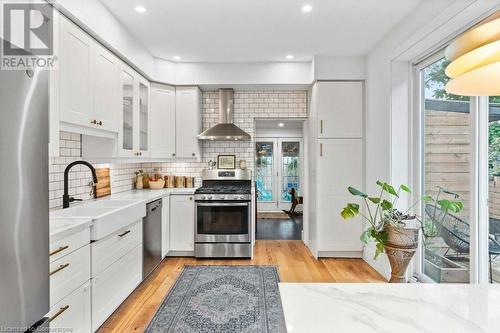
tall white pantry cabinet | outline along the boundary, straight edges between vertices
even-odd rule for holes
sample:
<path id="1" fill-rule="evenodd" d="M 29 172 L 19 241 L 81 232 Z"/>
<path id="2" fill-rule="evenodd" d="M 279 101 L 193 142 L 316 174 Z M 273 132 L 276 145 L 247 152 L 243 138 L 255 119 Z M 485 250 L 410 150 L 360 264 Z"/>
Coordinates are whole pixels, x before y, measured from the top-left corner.
<path id="1" fill-rule="evenodd" d="M 363 245 L 359 238 L 363 228 L 362 220 L 358 217 L 346 221 L 341 217 L 340 212 L 347 202 L 355 202 L 361 205 L 361 201 L 347 191 L 348 186 L 363 189 L 364 159 L 363 135 L 364 129 L 364 83 L 360 81 L 317 81 L 311 91 L 309 126 L 309 206 L 309 238 L 307 242 L 313 253 L 318 257 L 362 257 Z"/>

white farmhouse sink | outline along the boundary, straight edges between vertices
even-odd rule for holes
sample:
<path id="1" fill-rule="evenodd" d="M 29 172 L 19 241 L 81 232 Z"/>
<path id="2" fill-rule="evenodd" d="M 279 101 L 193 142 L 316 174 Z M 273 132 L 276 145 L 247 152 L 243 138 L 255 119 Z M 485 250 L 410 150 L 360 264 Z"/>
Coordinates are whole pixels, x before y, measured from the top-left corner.
<path id="1" fill-rule="evenodd" d="M 59 219 L 92 219 L 91 236 L 91 240 L 97 240 L 106 236 L 143 218 L 146 214 L 146 208 L 144 202 L 133 200 L 110 200 L 102 200 L 81 204 L 77 206 L 65 209 L 58 210 L 50 213 L 50 218 L 54 220 Z"/>

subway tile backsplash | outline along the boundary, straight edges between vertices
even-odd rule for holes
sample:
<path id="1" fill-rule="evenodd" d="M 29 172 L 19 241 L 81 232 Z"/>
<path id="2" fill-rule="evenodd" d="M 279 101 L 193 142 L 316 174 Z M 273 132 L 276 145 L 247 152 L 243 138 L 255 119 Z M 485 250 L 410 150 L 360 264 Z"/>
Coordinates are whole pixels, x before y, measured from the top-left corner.
<path id="1" fill-rule="evenodd" d="M 237 165 L 241 159 L 246 160 L 248 169 L 253 169 L 254 165 L 253 157 L 255 125 L 254 118 L 307 118 L 307 91 L 283 90 L 258 91 L 252 90 L 235 90 L 234 99 L 234 123 L 252 136 L 252 140 L 242 142 L 208 141 L 202 142 L 202 162 L 173 162 L 151 163 L 125 163 L 95 164 L 95 168 L 110 167 L 112 193 L 117 193 L 133 189 L 135 171 L 141 169 L 149 173 L 158 172 L 168 174 L 195 177 L 195 186 L 198 187 L 201 183 L 201 172 L 210 160 L 216 161 L 218 154 L 236 154 Z M 50 157 L 49 162 L 49 208 L 57 208 L 62 206 L 63 184 L 63 176 L 65 167 L 70 163 L 81 158 L 81 135 L 67 132 L 60 132 L 60 157 Z M 92 179 L 90 171 L 84 166 L 78 165 L 71 169 L 69 176 L 69 195 L 85 200 L 91 198 L 90 193 L 91 188 L 89 184 Z M 203 92 L 203 104 L 202 109 L 203 131 L 215 125 L 218 120 L 218 91 L 213 91 Z"/>
<path id="2" fill-rule="evenodd" d="M 62 131 L 60 134 L 60 157 L 53 157 L 49 158 L 49 208 L 57 208 L 62 206 L 64 170 L 69 163 L 81 159 L 81 135 Z M 129 190 L 133 188 L 134 172 L 141 168 L 141 163 L 123 163 L 119 164 L 93 164 L 97 168 L 110 167 L 111 187 L 112 193 L 117 193 Z M 91 186 L 92 178 L 90 170 L 86 166 L 76 165 L 71 170 L 69 174 L 68 190 L 70 195 L 76 198 L 84 200 L 91 199 Z"/>

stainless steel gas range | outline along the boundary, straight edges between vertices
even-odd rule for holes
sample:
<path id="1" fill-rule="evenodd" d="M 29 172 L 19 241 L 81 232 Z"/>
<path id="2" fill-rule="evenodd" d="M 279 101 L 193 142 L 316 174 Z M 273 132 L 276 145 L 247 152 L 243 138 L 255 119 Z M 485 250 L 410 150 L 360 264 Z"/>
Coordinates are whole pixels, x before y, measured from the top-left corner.
<path id="1" fill-rule="evenodd" d="M 251 186 L 251 170 L 227 170 L 215 169 L 203 171 L 203 182 L 201 187 L 195 191 L 195 256 L 201 258 L 251 257 L 252 213 Z"/>

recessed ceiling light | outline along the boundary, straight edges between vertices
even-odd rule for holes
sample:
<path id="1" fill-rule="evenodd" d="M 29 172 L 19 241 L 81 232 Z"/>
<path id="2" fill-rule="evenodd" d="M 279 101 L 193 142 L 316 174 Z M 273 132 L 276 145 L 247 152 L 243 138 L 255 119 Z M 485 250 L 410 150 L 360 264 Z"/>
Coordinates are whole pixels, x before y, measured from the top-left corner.
<path id="1" fill-rule="evenodd" d="M 140 13 L 144 13 L 146 12 L 146 8 L 142 6 L 136 6 L 135 9 L 136 12 Z"/>
<path id="2" fill-rule="evenodd" d="M 284 127 L 284 123 L 282 122 L 281 122 L 277 125 L 280 127 Z"/>
<path id="3" fill-rule="evenodd" d="M 290 54 L 288 55 L 286 55 L 286 59 L 289 60 L 295 59 L 294 58 L 294 56 Z"/>
<path id="4" fill-rule="evenodd" d="M 176 56 L 173 57 L 173 59 L 177 61 L 181 60 L 181 57 L 176 55 Z"/>
<path id="5" fill-rule="evenodd" d="M 301 10 L 303 11 L 301 12 L 307 13 L 311 12 L 313 8 L 311 5 L 304 5 L 305 6 L 302 6 Z"/>

